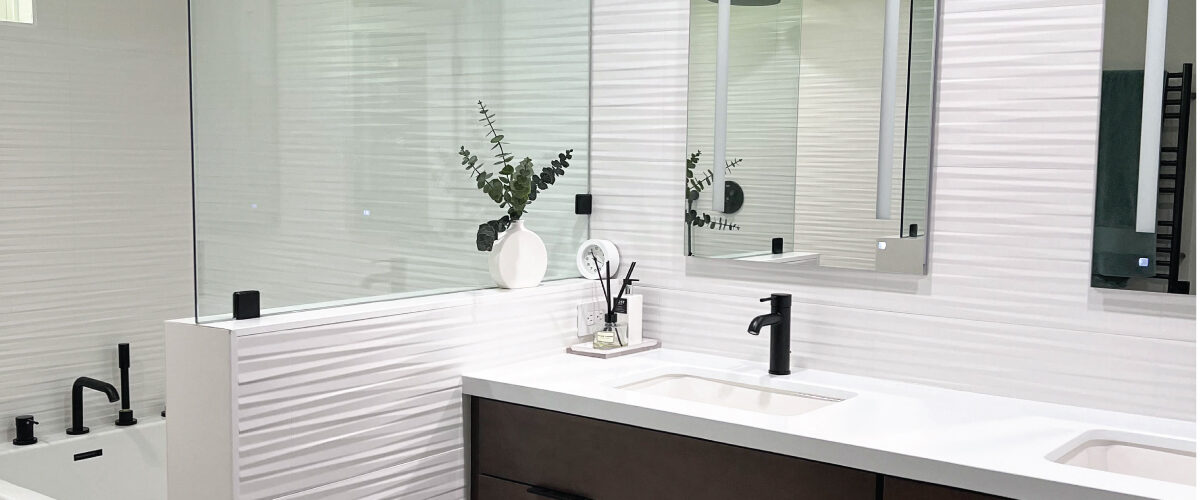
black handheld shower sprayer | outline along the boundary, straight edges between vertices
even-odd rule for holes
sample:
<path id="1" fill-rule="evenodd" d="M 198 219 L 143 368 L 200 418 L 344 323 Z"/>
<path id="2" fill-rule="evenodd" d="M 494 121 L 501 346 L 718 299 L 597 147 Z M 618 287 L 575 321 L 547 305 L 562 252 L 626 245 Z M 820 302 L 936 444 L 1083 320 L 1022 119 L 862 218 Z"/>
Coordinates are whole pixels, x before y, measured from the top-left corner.
<path id="1" fill-rule="evenodd" d="M 130 353 L 128 343 L 118 343 L 118 357 L 120 371 L 121 405 L 115 425 L 120 426 L 131 426 L 136 424 L 137 420 L 134 416 L 131 408 L 129 381 Z"/>

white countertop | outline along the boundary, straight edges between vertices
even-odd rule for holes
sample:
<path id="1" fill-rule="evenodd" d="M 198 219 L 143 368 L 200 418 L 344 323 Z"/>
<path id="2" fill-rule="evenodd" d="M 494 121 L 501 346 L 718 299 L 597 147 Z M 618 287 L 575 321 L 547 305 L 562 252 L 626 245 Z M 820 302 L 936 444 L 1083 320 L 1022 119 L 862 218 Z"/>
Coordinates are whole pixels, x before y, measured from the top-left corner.
<path id="1" fill-rule="evenodd" d="M 1016 399 L 820 371 L 795 369 L 789 376 L 768 376 L 766 362 L 751 362 L 682 351 L 663 349 L 608 360 L 561 354 L 463 375 L 463 390 L 465 394 L 680 434 L 880 473 L 1020 499 L 1089 500 L 1142 498 L 1195 499 L 1194 487 L 1054 463 L 1044 457 L 1086 431 L 1104 429 L 1195 440 L 1195 423 Z M 621 385 L 665 374 L 687 374 L 792 390 L 806 386 L 852 392 L 856 396 L 834 405 L 790 418 L 616 389 Z"/>

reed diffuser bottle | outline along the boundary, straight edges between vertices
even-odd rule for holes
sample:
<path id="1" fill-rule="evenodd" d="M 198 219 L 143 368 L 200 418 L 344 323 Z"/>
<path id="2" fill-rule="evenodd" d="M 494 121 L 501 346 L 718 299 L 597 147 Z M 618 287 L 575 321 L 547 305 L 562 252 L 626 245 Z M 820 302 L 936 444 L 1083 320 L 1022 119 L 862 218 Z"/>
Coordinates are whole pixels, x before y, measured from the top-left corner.
<path id="1" fill-rule="evenodd" d="M 604 270 L 598 281 L 604 296 L 605 304 L 604 326 L 594 333 L 593 345 L 594 349 L 604 350 L 628 346 L 628 314 L 618 314 L 616 310 L 616 304 L 622 302 L 622 297 L 629 286 L 624 286 L 615 297 L 612 291 L 611 278 L 612 274 L 610 265 L 606 262 Z M 636 262 L 633 262 L 628 270 L 624 283 L 630 283 L 633 270 L 636 266 Z M 600 269 L 599 261 L 596 259 L 596 268 Z"/>
<path id="2" fill-rule="evenodd" d="M 596 332 L 593 342 L 593 348 L 598 349 L 611 349 L 628 345 L 627 338 L 627 325 L 619 321 L 617 313 L 606 313 L 604 326 Z"/>

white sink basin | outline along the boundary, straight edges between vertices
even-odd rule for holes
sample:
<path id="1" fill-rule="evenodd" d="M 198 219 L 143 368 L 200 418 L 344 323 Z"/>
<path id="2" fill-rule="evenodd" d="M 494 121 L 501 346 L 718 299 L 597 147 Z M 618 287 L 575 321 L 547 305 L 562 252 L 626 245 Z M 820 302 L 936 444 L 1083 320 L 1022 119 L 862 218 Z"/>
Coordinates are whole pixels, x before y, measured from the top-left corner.
<path id="1" fill-rule="evenodd" d="M 623 385 L 617 388 L 643 393 L 780 416 L 796 416 L 838 403 L 852 396 L 852 394 L 820 389 L 795 391 L 683 374 L 667 374 Z"/>
<path id="2" fill-rule="evenodd" d="M 1046 458 L 1062 464 L 1188 485 L 1196 485 L 1196 464 L 1195 443 L 1190 441 L 1113 431 L 1096 430 L 1087 432 L 1063 446 Z"/>

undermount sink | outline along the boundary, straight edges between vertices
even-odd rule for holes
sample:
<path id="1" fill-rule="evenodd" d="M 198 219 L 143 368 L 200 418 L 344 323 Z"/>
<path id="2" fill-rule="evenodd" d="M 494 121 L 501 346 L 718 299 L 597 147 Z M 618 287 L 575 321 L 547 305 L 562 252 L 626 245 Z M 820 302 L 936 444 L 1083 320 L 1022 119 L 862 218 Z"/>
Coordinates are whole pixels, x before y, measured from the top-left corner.
<path id="1" fill-rule="evenodd" d="M 1063 446 L 1047 457 L 1057 463 L 1187 485 L 1196 485 L 1196 462 L 1195 443 L 1190 441 L 1113 431 L 1096 430 L 1085 433 Z"/>
<path id="2" fill-rule="evenodd" d="M 617 388 L 649 394 L 780 416 L 796 416 L 838 403 L 854 395 L 825 389 L 810 388 L 796 391 L 683 374 L 667 374 L 623 385 Z"/>

